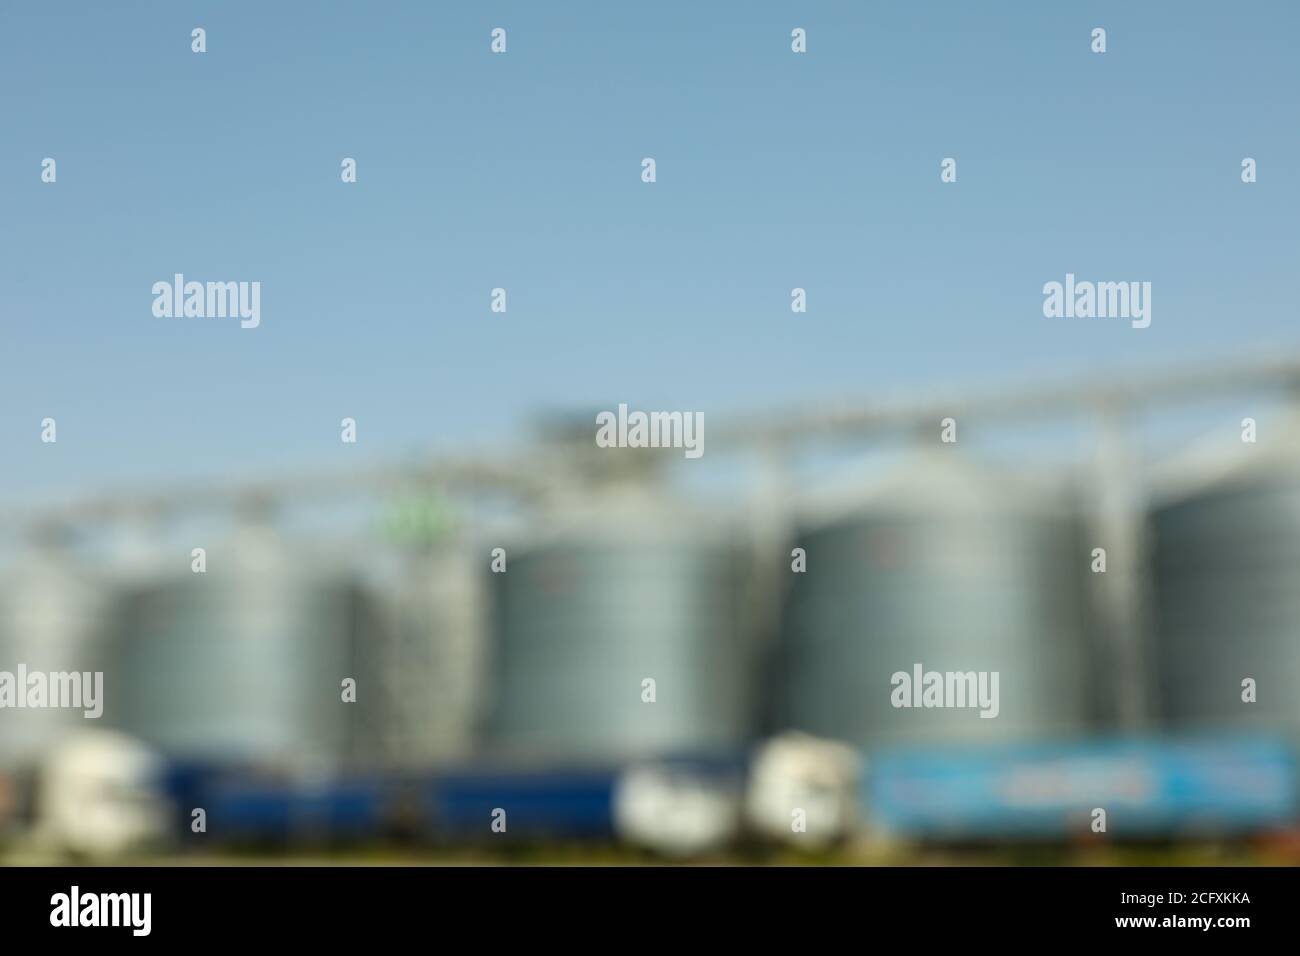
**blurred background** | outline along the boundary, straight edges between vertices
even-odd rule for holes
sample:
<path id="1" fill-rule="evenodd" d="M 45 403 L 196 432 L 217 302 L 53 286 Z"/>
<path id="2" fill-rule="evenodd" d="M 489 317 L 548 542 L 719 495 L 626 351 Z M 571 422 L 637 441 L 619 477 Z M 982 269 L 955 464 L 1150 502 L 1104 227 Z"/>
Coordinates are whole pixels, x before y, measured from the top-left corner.
<path id="1" fill-rule="evenodd" d="M 109 7 L 58 1 L 0 12 L 0 450 L 0 671 L 103 671 L 105 714 L 0 708 L 0 862 L 56 859 L 607 862 L 1296 862 L 1300 535 L 1295 308 L 1299 144 L 1295 4 L 1088 3 L 750 4 L 422 3 L 280 5 L 137 0 Z M 595 447 L 595 414 L 618 407 L 703 413 L 705 456 Z M 939 671 L 999 671 L 1001 713 L 892 708 L 890 675 L 918 664 Z M 151 286 L 179 272 L 194 281 L 261 281 L 261 323 L 153 317 Z M 1081 280 L 1152 282 L 1151 322 L 1044 318 L 1042 286 L 1070 272 Z M 492 28 L 508 30 L 507 53 L 490 53 Z M 793 28 L 807 30 L 808 53 L 791 53 Z M 1090 51 L 1093 28 L 1108 30 L 1107 53 Z M 357 443 L 340 442 L 341 419 L 357 421 Z M 642 158 L 656 158 L 657 182 L 640 181 Z"/>
<path id="2" fill-rule="evenodd" d="M 5 709 L 1 752 L 6 850 L 17 861 L 53 856 L 221 859 L 851 862 L 1296 859 L 1300 818 L 1297 578 L 1300 560 L 1300 355 L 1159 369 L 1137 378 L 1027 384 L 975 392 L 782 409 L 706 424 L 706 457 L 689 461 L 679 449 L 606 449 L 594 445 L 594 414 L 547 415 L 512 456 L 453 456 L 90 497 L 5 514 L 7 570 L 0 580 L 0 671 L 102 671 L 104 716 L 91 721 L 78 709 Z M 999 673 L 998 710 L 893 707 L 891 675 L 925 669 Z M 1156 457 L 1139 451 L 1187 425 L 1189 396 L 1205 407 L 1200 437 Z"/>

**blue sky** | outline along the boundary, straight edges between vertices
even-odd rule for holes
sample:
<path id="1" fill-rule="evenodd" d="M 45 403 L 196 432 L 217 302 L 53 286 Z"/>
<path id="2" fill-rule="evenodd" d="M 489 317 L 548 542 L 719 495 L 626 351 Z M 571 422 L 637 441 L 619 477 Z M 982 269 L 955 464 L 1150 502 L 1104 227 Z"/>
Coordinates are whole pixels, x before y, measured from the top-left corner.
<path id="1" fill-rule="evenodd" d="M 543 409 L 637 407 L 699 410 L 710 416 L 826 397 L 1081 374 L 1300 345 L 1295 323 L 1300 201 L 1299 5 L 1291 3 L 686 3 L 207 2 L 6 4 L 0 19 L 0 488 L 9 497 L 344 464 L 435 448 L 510 446 Z M 150 286 L 178 271 L 192 279 L 261 281 L 262 326 L 153 317 Z M 1097 279 L 1152 282 L 1153 324 L 1043 318 L 1041 286 L 1070 272 Z M 340 444 L 338 421 L 358 420 L 359 446 Z M 508 30 L 508 54 L 489 54 L 492 27 Z M 58 419 L 58 445 L 38 441 L 43 417 Z M 340 183 L 342 157 L 358 159 L 359 183 Z M 492 287 L 508 289 L 509 312 L 489 312 Z M 1092 27 L 1108 29 L 1108 53 L 1089 52 Z M 1244 156 L 1259 161 L 1259 183 L 1239 182 Z M 808 54 L 789 52 L 794 26 L 808 29 Z M 808 289 L 809 312 L 790 313 L 793 286 Z M 940 184 L 939 162 L 957 158 L 958 183 Z M 658 183 L 639 181 L 643 156 L 657 159 Z M 207 29 L 208 53 L 190 52 L 192 27 Z M 40 183 L 40 161 L 57 159 L 58 183 Z"/>

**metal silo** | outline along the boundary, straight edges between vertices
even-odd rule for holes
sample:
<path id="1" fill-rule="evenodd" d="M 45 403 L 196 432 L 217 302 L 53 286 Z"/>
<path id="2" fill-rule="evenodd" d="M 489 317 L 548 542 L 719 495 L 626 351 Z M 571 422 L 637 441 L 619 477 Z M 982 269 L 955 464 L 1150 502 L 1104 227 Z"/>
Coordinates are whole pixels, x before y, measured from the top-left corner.
<path id="1" fill-rule="evenodd" d="M 1281 453 L 1251 447 L 1255 461 L 1240 462 L 1196 487 L 1164 495 L 1151 511 L 1152 609 L 1155 629 L 1151 661 L 1159 714 L 1169 727 L 1281 730 L 1300 736 L 1300 521 L 1300 460 L 1295 459 L 1295 427 L 1271 445 Z M 1253 703 L 1243 700 L 1245 680 L 1254 680 L 1257 698 Z"/>
<path id="2" fill-rule="evenodd" d="M 46 681 L 51 673 L 78 674 L 94 683 L 94 673 L 102 670 L 102 628 L 110 598 L 98 578 L 62 549 L 47 541 L 19 554 L 18 562 L 8 569 L 0 583 L 0 669 L 14 685 L 12 691 L 25 696 L 29 687 L 16 686 L 20 671 L 28 675 L 40 674 Z M 0 768 L 30 767 L 52 746 L 74 733 L 97 726 L 98 719 L 88 719 L 84 708 L 18 707 L 16 699 L 0 710 Z"/>
<path id="3" fill-rule="evenodd" d="M 357 704 L 342 701 L 342 681 L 358 677 L 354 653 L 365 607 L 355 583 L 344 572 L 318 568 L 313 553 L 283 545 L 268 530 L 245 529 L 228 544 L 208 549 L 206 573 L 183 572 L 133 592 L 124 602 L 115 643 L 107 714 L 114 724 L 171 756 L 188 760 L 272 763 L 282 766 L 327 767 L 338 763 L 363 742 L 373 723 L 366 697 L 375 689 L 358 679 Z"/>
<path id="4" fill-rule="evenodd" d="M 739 574 L 736 549 L 710 520 L 670 504 L 648 491 L 602 492 L 587 503 L 558 510 L 538 538 L 521 547 L 508 547 L 506 571 L 487 574 L 491 596 L 493 647 L 491 707 L 487 723 L 488 744 L 501 753 L 618 757 L 652 753 L 719 751 L 740 745 L 749 731 L 750 658 L 737 621 Z"/>
<path id="5" fill-rule="evenodd" d="M 406 549 L 394 555 L 400 566 L 372 586 L 382 605 L 382 627 L 360 645 L 361 668 L 377 689 L 375 759 L 383 764 L 419 766 L 466 756 L 471 751 L 482 702 L 483 656 L 481 564 L 472 560 L 470 547 L 458 541 L 425 549 Z"/>
<path id="6" fill-rule="evenodd" d="M 1093 706 L 1087 663 L 1089 603 L 1085 588 L 1089 549 L 1073 511 L 1048 491 L 959 459 L 955 449 L 919 455 L 886 480 L 854 489 L 805 519 L 792 546 L 805 549 L 806 571 L 790 573 L 780 640 L 772 674 L 780 726 L 869 747 L 924 741 L 1026 738 L 1074 733 L 1090 718 Z M 956 684 L 942 706 L 895 706 L 896 702 L 916 703 L 910 688 L 919 665 L 923 674 L 985 675 L 988 698 L 992 700 L 992 673 L 997 673 L 996 716 L 981 717 L 993 707 L 957 707 Z"/>

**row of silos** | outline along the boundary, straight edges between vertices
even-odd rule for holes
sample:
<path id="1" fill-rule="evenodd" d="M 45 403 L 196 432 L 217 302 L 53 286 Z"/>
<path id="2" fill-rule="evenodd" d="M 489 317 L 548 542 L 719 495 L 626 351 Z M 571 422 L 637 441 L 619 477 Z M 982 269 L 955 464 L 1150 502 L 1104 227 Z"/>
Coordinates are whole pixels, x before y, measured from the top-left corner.
<path id="1" fill-rule="evenodd" d="M 202 572 L 188 566 L 113 574 L 112 566 L 78 560 L 71 548 L 44 546 L 24 555 L 22 562 L 0 580 L 0 672 L 100 672 L 103 680 L 102 715 L 89 721 L 79 709 L 0 709 L 0 768 L 32 768 L 57 744 L 83 729 L 110 727 L 125 731 L 172 759 L 186 763 L 250 765 L 292 772 L 332 772 L 348 766 L 419 764 L 466 754 L 474 727 L 480 675 L 479 597 L 467 556 L 437 551 L 403 555 L 401 576 L 382 583 L 365 580 L 352 562 L 326 558 L 313 549 L 294 546 L 266 526 L 252 525 L 208 551 Z"/>
<path id="2" fill-rule="evenodd" d="M 0 669 L 105 670 L 105 720 L 180 758 L 326 766 L 361 763 L 421 765 L 476 753 L 542 759 L 735 750 L 758 735 L 790 727 L 868 747 L 931 741 L 1049 738 L 1081 734 L 1106 718 L 1107 658 L 1092 609 L 1089 517 L 1062 491 L 977 465 L 947 446 L 915 457 L 886 477 L 854 480 L 845 492 L 803 502 L 783 551 L 801 547 L 805 563 L 766 578 L 756 575 L 736 520 L 687 508 L 648 484 L 604 488 L 548 509 L 527 533 L 507 541 L 502 570 L 457 548 L 403 556 L 404 574 L 384 587 L 362 586 L 345 561 L 334 566 L 261 530 L 239 535 L 211 569 L 110 588 L 48 549 L 39 550 L 0 584 Z M 1300 566 L 1300 479 L 1275 461 L 1163 499 L 1151 510 L 1151 712 L 1167 726 L 1300 728 L 1299 598 L 1291 584 Z M 923 671 L 998 674 L 997 717 L 981 718 L 977 708 L 896 707 L 894 675 Z M 27 761 L 83 719 L 77 712 L 0 711 L 0 762 Z M 775 640 L 757 642 L 753 614 L 761 591 L 782 590 Z M 1245 679 L 1258 681 L 1258 701 L 1243 701 Z M 345 700 L 346 679 L 356 680 L 355 701 Z"/>
<path id="3" fill-rule="evenodd" d="M 801 548 L 802 564 L 758 580 L 733 546 L 739 530 L 652 497 L 591 503 L 580 520 L 563 522 L 514 555 L 509 573 L 492 577 L 494 703 L 487 741 L 523 752 L 630 752 L 738 747 L 755 736 L 790 728 L 873 748 L 923 743 L 1053 740 L 1134 729 L 1116 692 L 1127 680 L 1122 668 L 1141 668 L 1146 729 L 1213 730 L 1244 728 L 1300 733 L 1300 590 L 1292 586 L 1300 569 L 1300 471 L 1286 453 L 1173 494 L 1158 486 L 1149 512 L 1133 514 L 1150 545 L 1135 561 L 1104 569 L 1096 557 L 1109 541 L 1087 498 L 1063 481 L 1034 480 L 975 462 L 953 447 L 914 454 L 885 476 L 854 479 L 842 492 L 813 496 L 798 507 L 787 545 Z M 982 706 L 898 706 L 896 676 L 918 674 L 997 675 L 996 718 Z M 1141 574 L 1149 612 L 1136 648 L 1116 648 L 1101 583 L 1105 574 Z M 745 612 L 757 605 L 756 590 L 783 589 L 775 641 L 760 646 Z M 642 678 L 655 676 L 658 698 L 651 705 L 638 696 Z M 1256 698 L 1242 697 L 1248 677 L 1260 686 Z"/>
<path id="4" fill-rule="evenodd" d="M 785 550 L 798 545 L 803 559 L 761 576 L 738 544 L 744 533 L 735 521 L 697 513 L 647 488 L 626 487 L 559 510 L 546 526 L 512 555 L 508 573 L 490 576 L 494 666 L 486 743 L 513 753 L 618 755 L 741 749 L 759 735 L 790 728 L 866 746 L 927 740 L 1022 738 L 1080 733 L 1096 715 L 1096 657 L 1089 649 L 1091 612 L 1082 517 L 1061 494 L 972 465 L 953 452 L 920 456 L 884 480 L 854 481 L 844 494 L 819 500 L 802 511 Z M 943 671 L 999 672 L 999 706 L 994 720 L 968 710 L 893 707 L 890 676 L 916 666 Z M 784 592 L 775 640 L 757 641 L 752 612 L 771 589 Z"/>
<path id="5" fill-rule="evenodd" d="M 1123 680 L 1116 668 L 1140 663 L 1147 729 L 1195 732 L 1254 731 L 1280 733 L 1300 741 L 1300 421 L 1280 429 L 1267 446 L 1214 440 L 1206 452 L 1166 467 L 1152 485 L 1140 522 L 1145 545 L 1135 568 L 1117 572 L 1142 574 L 1146 611 L 1137 654 L 1118 659 L 1106 638 L 1094 548 L 1108 543 L 1093 514 L 1073 503 L 1080 499 L 936 452 L 919 458 L 882 484 L 857 483 L 858 494 L 823 513 L 807 513 L 796 537 L 808 552 L 808 574 L 792 576 L 782 627 L 783 708 L 778 723 L 869 746 L 978 739 L 1058 739 L 1092 729 L 1127 730 L 1111 692 Z M 957 709 L 895 709 L 881 689 L 889 675 L 920 662 L 941 671 L 999 670 L 1002 708 L 998 719 L 983 721 Z M 813 560 L 831 565 L 814 573 Z"/>

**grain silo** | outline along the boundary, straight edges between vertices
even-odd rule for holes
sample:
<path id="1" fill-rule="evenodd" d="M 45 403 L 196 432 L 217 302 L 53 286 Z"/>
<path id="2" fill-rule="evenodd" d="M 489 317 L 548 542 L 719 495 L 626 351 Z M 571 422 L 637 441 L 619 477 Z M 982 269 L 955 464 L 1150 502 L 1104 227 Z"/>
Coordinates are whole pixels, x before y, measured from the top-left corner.
<path id="1" fill-rule="evenodd" d="M 1184 478 L 1177 489 L 1163 488 L 1150 514 L 1154 639 L 1150 660 L 1159 716 L 1169 728 L 1282 730 L 1300 736 L 1300 456 L 1295 452 L 1300 426 L 1295 423 L 1276 431 L 1267 444 L 1239 446 L 1232 457 L 1221 452 L 1206 465 L 1195 458 L 1182 462 L 1181 473 L 1198 475 L 1190 482 Z M 1252 681 L 1255 699 L 1248 703 L 1250 685 Z"/>
<path id="2" fill-rule="evenodd" d="M 629 488 L 596 492 L 582 503 L 557 508 L 533 540 L 506 548 L 505 572 L 487 572 L 492 623 L 491 705 L 486 728 L 489 745 L 497 752 L 614 758 L 653 753 L 722 751 L 741 745 L 750 730 L 751 659 L 738 619 L 742 575 L 735 546 L 712 517 L 688 511 L 635 484 Z"/>
<path id="3" fill-rule="evenodd" d="M 807 570 L 790 572 L 779 646 L 771 671 L 778 725 L 870 748 L 921 741 L 1011 739 L 1073 734 L 1090 718 L 1093 708 L 1087 652 L 1089 604 L 1085 588 L 1089 549 L 1073 510 L 1048 490 L 963 460 L 954 448 L 917 455 L 882 481 L 854 483 L 847 493 L 821 502 L 805 516 L 793 546 L 803 549 Z M 934 673 L 944 682 L 936 697 L 925 694 Z"/>
<path id="4" fill-rule="evenodd" d="M 487 561 L 475 562 L 470 547 L 458 539 L 422 549 L 406 549 L 394 555 L 400 566 L 372 585 L 382 607 L 382 627 L 361 645 L 361 672 L 370 678 L 376 694 L 377 743 L 371 756 L 380 764 L 418 766 L 464 757 L 471 752 L 482 700 L 484 646 L 481 572 Z"/>
<path id="5" fill-rule="evenodd" d="M 365 685 L 359 682 L 356 704 L 343 702 L 343 680 L 357 677 L 355 645 L 365 619 L 365 605 L 353 580 L 342 571 L 321 569 L 311 549 L 294 549 L 263 528 L 248 528 L 228 542 L 207 549 L 204 573 L 186 570 L 133 592 L 124 600 L 115 638 L 106 715 L 119 727 L 174 758 L 207 761 L 229 761 L 327 767 L 344 760 L 351 750 L 362 747 L 372 726 Z"/>
<path id="6" fill-rule="evenodd" d="M 16 697 L 0 710 L 0 768 L 28 768 L 52 746 L 76 732 L 95 726 L 98 719 L 87 719 L 85 707 L 26 707 L 33 680 L 50 686 L 50 674 L 76 675 L 87 691 L 95 694 L 95 673 L 102 670 L 102 629 L 110 598 L 98 577 L 66 550 L 48 540 L 18 554 L 18 561 L 0 578 L 0 672 L 6 676 Z M 20 674 L 26 678 L 17 686 Z"/>

